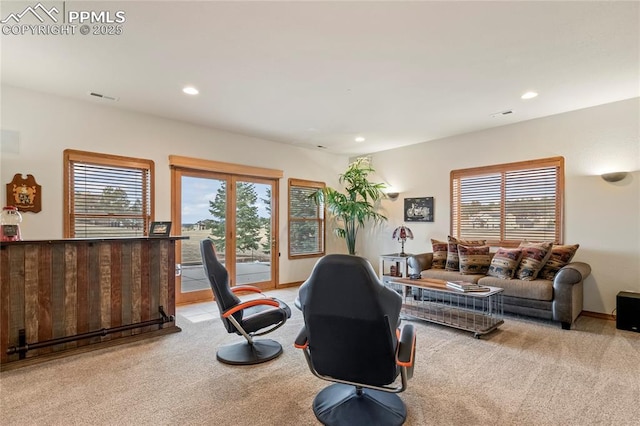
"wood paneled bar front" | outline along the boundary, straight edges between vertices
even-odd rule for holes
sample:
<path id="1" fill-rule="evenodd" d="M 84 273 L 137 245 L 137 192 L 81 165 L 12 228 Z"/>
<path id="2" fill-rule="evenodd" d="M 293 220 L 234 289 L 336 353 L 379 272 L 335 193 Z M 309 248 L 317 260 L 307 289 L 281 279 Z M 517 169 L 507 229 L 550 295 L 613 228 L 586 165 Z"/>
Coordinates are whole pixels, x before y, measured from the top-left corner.
<path id="1" fill-rule="evenodd" d="M 186 237 L 168 237 L 142 238 L 110 238 L 4 242 L 0 243 L 0 370 L 6 370 L 50 359 L 149 337 L 181 331 L 175 322 L 175 241 Z"/>

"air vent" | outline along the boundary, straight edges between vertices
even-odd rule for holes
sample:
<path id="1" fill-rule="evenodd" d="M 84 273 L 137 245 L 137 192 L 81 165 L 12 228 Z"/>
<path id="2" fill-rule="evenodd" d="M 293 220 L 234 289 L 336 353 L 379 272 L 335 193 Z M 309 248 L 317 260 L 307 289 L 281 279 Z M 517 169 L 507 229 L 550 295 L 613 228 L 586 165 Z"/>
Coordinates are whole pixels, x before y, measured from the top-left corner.
<path id="1" fill-rule="evenodd" d="M 494 118 L 504 116 L 506 116 L 514 113 L 514 111 L 512 110 L 507 110 L 503 111 L 491 114 L 490 116 Z"/>
<path id="2" fill-rule="evenodd" d="M 114 101 L 118 101 L 119 99 L 120 98 L 105 95 L 93 92 L 89 92 L 89 95 L 95 97 L 107 100 Z"/>

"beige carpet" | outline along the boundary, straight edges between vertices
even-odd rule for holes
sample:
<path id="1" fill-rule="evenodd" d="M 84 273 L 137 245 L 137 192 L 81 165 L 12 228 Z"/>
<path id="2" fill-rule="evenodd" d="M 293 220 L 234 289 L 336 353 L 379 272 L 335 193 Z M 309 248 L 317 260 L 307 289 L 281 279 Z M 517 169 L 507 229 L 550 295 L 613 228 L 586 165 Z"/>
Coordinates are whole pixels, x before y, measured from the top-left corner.
<path id="1" fill-rule="evenodd" d="M 329 384 L 311 376 L 301 352 L 293 348 L 293 341 L 302 323 L 301 313 L 294 309 L 293 315 L 286 325 L 270 335 L 283 344 L 285 353 L 276 360 L 258 366 L 236 367 L 221 364 L 215 360 L 215 347 L 241 338 L 224 333 L 220 319 L 196 323 L 177 317 L 182 332 L 133 344 L 92 352 L 2 373 L 0 377 L 1 404 L 0 423 L 6 425 L 311 425 L 317 424 L 311 409 L 313 395 Z M 508 317 L 499 330 L 478 340 L 469 333 L 416 321 L 418 336 L 417 367 L 408 389 L 400 395 L 408 407 L 407 425 L 636 425 L 640 420 L 640 333 L 616 330 L 613 322 L 584 317 L 578 320 L 574 330 L 564 332 L 559 326 L 538 321 Z M 271 292 L 293 305 L 297 288 Z"/>

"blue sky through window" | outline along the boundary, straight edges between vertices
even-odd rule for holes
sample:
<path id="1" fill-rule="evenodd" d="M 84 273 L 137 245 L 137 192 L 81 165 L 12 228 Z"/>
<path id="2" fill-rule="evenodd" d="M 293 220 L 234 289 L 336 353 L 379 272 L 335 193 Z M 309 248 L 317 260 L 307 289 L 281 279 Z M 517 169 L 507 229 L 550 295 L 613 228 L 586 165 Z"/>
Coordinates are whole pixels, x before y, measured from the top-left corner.
<path id="1" fill-rule="evenodd" d="M 209 209 L 209 202 L 214 200 L 217 192 L 221 186 L 221 180 L 205 178 L 192 177 L 182 176 L 182 224 L 193 224 L 201 220 L 212 219 Z M 260 217 L 269 217 L 267 210 L 267 206 L 261 200 L 266 197 L 266 192 L 270 185 L 255 183 L 255 188 L 258 198 L 257 202 L 258 206 L 258 213 Z"/>

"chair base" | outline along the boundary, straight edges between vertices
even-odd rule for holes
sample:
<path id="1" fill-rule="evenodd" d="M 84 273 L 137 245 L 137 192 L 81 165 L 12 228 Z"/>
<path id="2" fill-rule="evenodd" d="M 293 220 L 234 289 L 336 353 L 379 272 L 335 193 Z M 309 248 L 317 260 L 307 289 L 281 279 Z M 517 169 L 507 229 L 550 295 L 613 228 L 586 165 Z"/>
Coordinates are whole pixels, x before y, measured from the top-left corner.
<path id="1" fill-rule="evenodd" d="M 282 346 L 276 341 L 269 339 L 263 339 L 259 340 L 254 340 L 252 345 L 246 341 L 222 347 L 217 351 L 217 358 L 220 362 L 233 365 L 250 365 L 257 364 L 269 361 L 281 355 L 283 351 Z"/>
<path id="2" fill-rule="evenodd" d="M 364 388 L 359 396 L 355 386 L 340 384 L 334 384 L 320 391 L 315 398 L 313 404 L 313 410 L 318 420 L 325 425 L 338 426 L 344 425 L 353 426 L 363 425 L 368 426 L 381 425 L 390 426 L 401 425 L 405 422 L 407 413 L 405 405 L 397 394 Z"/>

